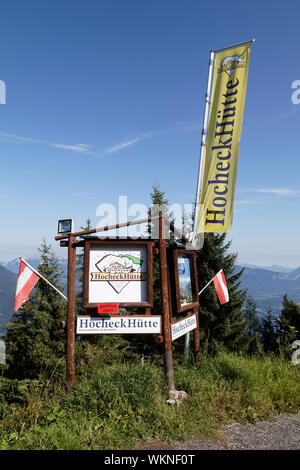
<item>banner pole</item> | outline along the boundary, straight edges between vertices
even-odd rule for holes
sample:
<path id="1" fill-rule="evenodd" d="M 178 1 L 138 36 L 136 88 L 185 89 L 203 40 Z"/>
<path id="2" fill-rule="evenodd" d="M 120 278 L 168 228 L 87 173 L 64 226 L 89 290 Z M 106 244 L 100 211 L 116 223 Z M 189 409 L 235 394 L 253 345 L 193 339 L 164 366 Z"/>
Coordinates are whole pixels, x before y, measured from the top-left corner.
<path id="1" fill-rule="evenodd" d="M 213 280 L 213 277 L 206 285 L 198 294 L 198 296 L 204 291 Z"/>
<path id="2" fill-rule="evenodd" d="M 214 277 L 218 275 L 222 270 L 222 268 L 219 272 L 218 270 L 218 273 L 214 276 L 213 277 L 205 286 L 198 294 L 198 296 L 204 291 L 209 284 L 213 281 Z"/>
<path id="3" fill-rule="evenodd" d="M 66 296 L 63 294 L 53 285 L 44 277 L 28 263 L 21 257 L 19 259 L 30 269 L 41 278 L 56 291 L 67 301 L 68 300 Z"/>
<path id="4" fill-rule="evenodd" d="M 202 133 L 200 154 L 199 165 L 198 177 L 196 194 L 195 205 L 195 211 L 193 233 L 193 243 L 195 238 L 195 233 L 197 229 L 198 217 L 198 206 L 201 192 L 202 180 L 204 165 L 205 151 L 209 112 L 211 92 L 211 87 L 213 72 L 214 55 L 214 51 L 212 50 L 210 51 L 209 70 L 208 75 L 207 88 L 205 96 L 205 104 Z"/>
<path id="5" fill-rule="evenodd" d="M 208 123 L 209 112 L 211 91 L 212 78 L 213 74 L 214 52 L 213 50 L 210 51 L 209 68 L 208 74 L 207 87 L 205 97 L 205 103 L 202 132 L 200 153 L 199 164 L 198 177 L 196 194 L 195 205 L 194 223 L 193 226 L 192 245 L 196 244 L 195 243 L 195 239 L 198 221 L 198 208 L 201 190 L 204 165 L 205 150 L 206 144 L 206 139 Z M 189 345 L 189 332 L 185 334 L 184 357 L 187 358 L 188 351 Z"/>

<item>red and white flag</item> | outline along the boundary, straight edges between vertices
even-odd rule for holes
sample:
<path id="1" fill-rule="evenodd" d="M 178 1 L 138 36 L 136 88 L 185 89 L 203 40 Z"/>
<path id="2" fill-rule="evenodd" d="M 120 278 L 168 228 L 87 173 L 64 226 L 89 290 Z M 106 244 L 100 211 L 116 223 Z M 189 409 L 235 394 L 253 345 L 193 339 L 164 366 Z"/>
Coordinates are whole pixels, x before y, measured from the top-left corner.
<path id="1" fill-rule="evenodd" d="M 222 268 L 214 277 L 213 280 L 214 284 L 219 300 L 221 304 L 227 303 L 229 300 L 229 294 L 225 277 L 223 270 Z"/>
<path id="2" fill-rule="evenodd" d="M 15 300 L 14 306 L 14 310 L 16 313 L 23 303 L 28 301 L 29 299 L 28 295 L 34 287 L 38 281 L 40 277 L 37 273 L 33 271 L 27 266 L 21 258 L 19 270 L 18 280 L 17 284 Z"/>

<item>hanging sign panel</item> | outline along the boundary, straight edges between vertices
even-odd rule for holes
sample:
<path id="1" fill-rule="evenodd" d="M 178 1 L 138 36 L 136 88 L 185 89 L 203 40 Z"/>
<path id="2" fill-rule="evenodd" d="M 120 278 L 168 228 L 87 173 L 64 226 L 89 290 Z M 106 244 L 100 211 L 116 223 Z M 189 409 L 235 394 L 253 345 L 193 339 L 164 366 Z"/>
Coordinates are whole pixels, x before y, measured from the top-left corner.
<path id="1" fill-rule="evenodd" d="M 194 251 L 181 249 L 173 249 L 173 256 L 171 260 L 172 264 L 171 276 L 174 287 L 173 311 L 179 313 L 198 308 L 199 305 L 197 293 L 197 286 L 198 288 L 197 279 L 196 254 Z"/>
<path id="2" fill-rule="evenodd" d="M 117 243 L 98 241 L 86 241 L 85 252 L 84 281 L 84 308 L 97 308 L 99 304 L 110 303 L 117 303 L 120 307 L 125 306 L 152 306 L 152 245 L 146 242 L 128 242 L 117 241 Z"/>
<path id="3" fill-rule="evenodd" d="M 77 319 L 77 324 L 76 333 L 79 334 L 161 334 L 161 315 L 143 315 L 141 316 L 126 316 L 100 317 L 78 316 Z"/>

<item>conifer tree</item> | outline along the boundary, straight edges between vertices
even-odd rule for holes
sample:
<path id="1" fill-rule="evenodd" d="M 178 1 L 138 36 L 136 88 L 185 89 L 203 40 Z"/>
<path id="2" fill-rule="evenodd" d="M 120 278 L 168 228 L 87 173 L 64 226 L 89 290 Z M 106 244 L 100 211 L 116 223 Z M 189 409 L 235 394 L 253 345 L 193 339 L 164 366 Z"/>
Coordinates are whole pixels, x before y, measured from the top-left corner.
<path id="1" fill-rule="evenodd" d="M 5 340 L 6 344 L 8 375 L 15 378 L 37 378 L 40 374 L 51 375 L 55 369 L 56 372 L 64 370 L 65 339 L 59 332 L 60 322 L 66 319 L 66 302 L 57 292 L 42 279 L 39 280 L 35 288 L 30 295 L 30 300 L 14 313 L 11 321 L 6 325 L 7 333 Z M 44 239 L 39 249 L 41 261 L 37 271 L 62 292 L 62 288 L 58 281 L 60 273 L 58 262 L 50 245 L 48 245 Z"/>
<path id="2" fill-rule="evenodd" d="M 221 305 L 218 299 L 213 283 L 208 286 L 199 297 L 199 315 L 200 337 L 207 345 L 207 350 L 214 353 L 218 348 L 223 347 L 229 350 L 240 350 L 246 348 L 248 341 L 245 334 L 247 326 L 243 313 L 243 307 L 246 297 L 246 290 L 241 288 L 241 283 L 240 279 L 244 270 L 235 271 L 235 265 L 237 254 L 230 254 L 228 251 L 231 245 L 231 241 L 225 241 L 226 234 L 221 234 L 207 233 L 204 237 L 204 244 L 202 249 L 198 250 L 197 263 L 199 291 L 221 269 L 223 269 L 225 276 L 229 292 L 229 302 Z"/>
<path id="3" fill-rule="evenodd" d="M 231 350 L 247 349 L 249 341 L 245 333 L 249 324 L 245 319 L 243 309 L 246 296 L 246 290 L 240 287 L 243 270 L 237 271 L 235 265 L 237 254 L 233 254 L 227 253 L 232 243 L 225 240 L 227 234 L 216 234 L 210 233 L 205 235 L 203 248 L 197 252 L 197 265 L 199 290 L 223 267 L 229 291 L 230 301 L 226 304 L 220 305 L 216 292 L 212 283 L 202 294 L 199 299 L 200 304 L 199 313 L 200 337 L 207 342 L 208 350 L 212 352 L 221 346 Z M 164 208 L 164 214 L 168 216 L 168 201 L 165 196 L 165 193 L 161 191 L 159 185 L 155 184 L 151 196 L 152 205 L 160 206 Z M 159 261 L 154 259 L 154 305 L 156 309 L 160 309 L 160 288 Z M 174 237 L 170 233 L 169 244 L 173 243 Z"/>
<path id="4" fill-rule="evenodd" d="M 278 332 L 279 340 L 281 351 L 290 356 L 290 349 L 292 342 L 296 339 L 300 339 L 300 307 L 295 301 L 288 300 L 287 295 L 284 295 L 283 300 L 281 313 L 277 323 L 278 325 Z"/>
<path id="5" fill-rule="evenodd" d="M 84 258 L 84 253 L 83 251 L 76 255 L 76 272 L 78 280 L 78 291 L 76 297 L 76 306 L 77 314 L 82 314 L 83 312 L 83 280 L 84 274 L 83 276 Z M 92 228 L 91 225 L 91 221 L 89 217 L 86 220 L 86 225 L 80 227 L 82 231 L 89 230 Z"/>
<path id="6" fill-rule="evenodd" d="M 169 202 L 165 197 L 165 193 L 160 190 L 160 186 L 155 183 L 152 187 L 152 192 L 150 193 L 151 201 L 151 205 L 148 211 L 148 217 L 162 215 L 169 217 L 169 212 L 168 208 Z M 153 258 L 153 312 L 161 312 L 161 288 L 160 271 L 160 267 L 159 256 L 155 255 Z M 159 231 L 158 226 L 159 223 L 158 220 L 152 221 L 148 224 L 148 233 L 153 237 L 158 238 Z M 171 235 L 169 231 L 166 235 L 170 241 Z"/>
<path id="7" fill-rule="evenodd" d="M 262 352 L 262 346 L 260 338 L 260 330 L 261 326 L 257 314 L 257 305 L 253 298 L 248 294 L 245 302 L 244 309 L 244 316 L 247 326 L 247 328 L 245 333 L 249 341 L 248 348 L 248 352 L 251 353 L 258 352 Z"/>
<path id="8" fill-rule="evenodd" d="M 278 353 L 278 340 L 276 320 L 273 317 L 271 308 L 269 308 L 267 312 L 266 318 L 263 319 L 261 327 L 261 335 L 263 346 L 264 352 L 269 353 L 273 352 L 274 353 Z"/>

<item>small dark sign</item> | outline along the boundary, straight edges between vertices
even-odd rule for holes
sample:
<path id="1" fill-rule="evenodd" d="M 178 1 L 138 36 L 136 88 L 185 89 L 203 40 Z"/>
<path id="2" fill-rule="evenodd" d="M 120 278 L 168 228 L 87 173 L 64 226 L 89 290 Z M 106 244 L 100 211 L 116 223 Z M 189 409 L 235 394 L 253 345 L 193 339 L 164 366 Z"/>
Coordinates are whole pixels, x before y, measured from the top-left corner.
<path id="1" fill-rule="evenodd" d="M 115 303 L 105 303 L 101 304 L 98 304 L 98 314 L 106 314 L 115 313 L 119 313 L 119 304 Z"/>

